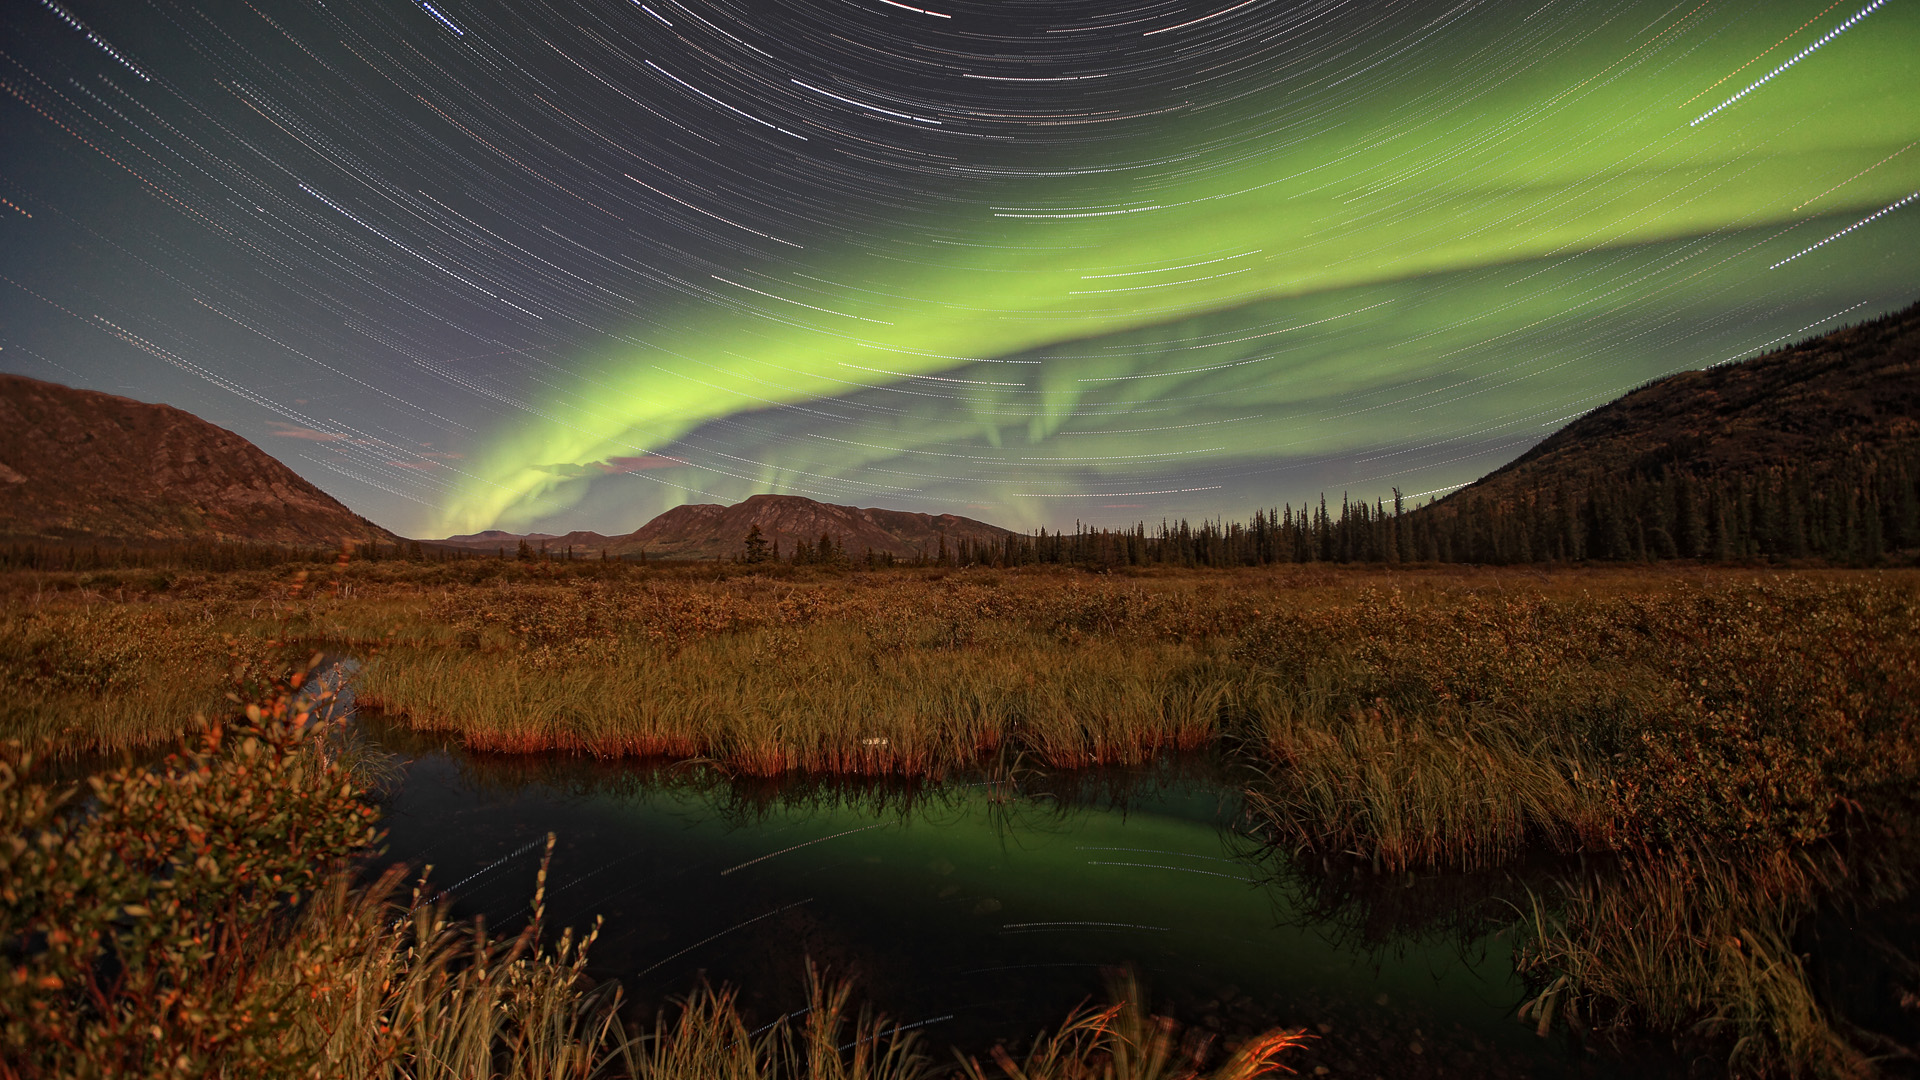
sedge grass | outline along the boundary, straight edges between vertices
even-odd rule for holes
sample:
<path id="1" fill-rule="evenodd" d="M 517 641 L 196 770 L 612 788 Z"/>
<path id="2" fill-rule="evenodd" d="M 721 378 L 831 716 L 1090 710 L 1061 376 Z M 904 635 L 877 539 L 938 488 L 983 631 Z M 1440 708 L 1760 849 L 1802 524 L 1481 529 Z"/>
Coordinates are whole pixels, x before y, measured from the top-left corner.
<path id="1" fill-rule="evenodd" d="M 233 692 L 255 692 L 286 668 L 281 649 L 257 637 L 222 634 L 209 617 L 156 606 L 91 603 L 12 612 L 0 626 L 0 734 L 69 754 L 112 754 L 177 740 L 192 729 L 195 716 L 223 712 Z"/>
<path id="2" fill-rule="evenodd" d="M 1132 974 L 1117 973 L 1109 977 L 1109 995 L 1113 1003 L 1105 1008 L 1080 1007 L 1059 1028 L 1038 1034 L 1023 1062 L 999 1046 L 990 1055 L 998 1074 L 1006 1080 L 1202 1080 L 1249 1080 L 1284 1068 L 1284 1054 L 1308 1040 L 1305 1031 L 1276 1029 L 1247 1040 L 1212 1071 L 1205 1071 L 1213 1036 L 1197 1029 L 1183 1032 L 1173 1019 L 1149 1014 L 1142 1005 L 1143 996 Z M 965 1080 L 986 1080 L 990 1074 L 976 1058 L 962 1057 Z"/>
<path id="3" fill-rule="evenodd" d="M 1806 962 L 1793 945 L 1793 928 L 1821 897 L 1835 895 L 1848 871 L 1844 861 L 1803 852 L 1733 858 L 1697 849 L 1640 854 L 1611 874 L 1569 877 L 1554 894 L 1534 895 L 1522 921 L 1523 940 L 1515 965 L 1535 988 L 1519 1015 L 1546 1035 L 1556 1023 L 1604 1034 L 1661 1031 L 1721 1047 L 1730 1074 L 1850 1078 L 1877 1075 L 1871 1059 L 1842 1030 L 1817 998 L 1807 977 Z"/>
<path id="4" fill-rule="evenodd" d="M 1920 693 L 1920 614 L 1909 575 L 1572 574 L 1549 580 L 1510 574 L 1491 589 L 1473 576 L 1262 573 L 1117 578 L 996 572 L 826 578 L 565 577 L 491 562 L 484 582 L 413 581 L 403 566 L 341 567 L 338 582 L 257 573 L 210 577 L 125 606 L 92 599 L 11 605 L 0 619 L 0 670 L 8 685 L 0 734 L 52 738 L 61 750 L 121 748 L 176 738 L 189 715 L 287 655 L 321 648 L 361 655 L 360 697 L 412 726 L 451 732 L 478 750 L 709 759 L 743 776 L 799 771 L 938 776 L 1012 750 L 1054 768 L 1143 761 L 1159 752 L 1227 741 L 1266 765 L 1274 781 L 1263 790 L 1277 832 L 1401 866 L 1495 864 L 1536 839 L 1563 850 L 1656 842 L 1807 843 L 1824 835 L 1834 806 L 1920 777 L 1920 740 L 1902 719 Z"/>
<path id="5" fill-rule="evenodd" d="M 1818 842 L 1846 807 L 1887 802 L 1920 778 L 1920 732 L 1912 725 L 1912 702 L 1920 698 L 1920 605 L 1907 587 L 1783 578 L 1665 587 L 1637 594 L 1554 596 L 1534 592 L 1437 600 L 1386 593 L 1254 625 L 1241 636 L 1233 657 L 1250 668 L 1247 735 L 1274 765 L 1262 800 L 1277 832 L 1298 842 L 1326 844 L 1395 866 L 1490 865 L 1535 839 L 1565 851 L 1689 844 L 1768 852 Z"/>
<path id="6" fill-rule="evenodd" d="M 873 651 L 857 628 L 816 625 L 797 643 L 767 629 L 694 640 L 670 651 L 641 644 L 557 665 L 545 656 L 392 647 L 368 661 L 357 687 L 363 700 L 422 728 L 452 730 L 475 749 L 507 752 L 556 749 L 610 756 L 703 756 L 751 776 L 799 770 L 847 774 L 935 775 L 972 764 L 1014 738 L 1054 768 L 1137 762 L 1162 749 L 1194 749 L 1214 741 L 1234 690 L 1233 675 L 1202 649 L 1152 641 L 1081 650 L 1040 639 L 991 647 Z"/>
<path id="7" fill-rule="evenodd" d="M 1604 771 L 1593 753 L 1562 733 L 1530 725 L 1522 718 L 1484 707 L 1450 705 L 1410 716 L 1385 703 L 1329 717 L 1324 695 L 1289 694 L 1269 688 L 1252 702 L 1252 735 L 1275 759 L 1264 781 L 1250 788 L 1251 803 L 1275 835 L 1299 851 L 1336 852 L 1370 859 L 1377 869 L 1399 872 L 1414 867 L 1483 867 L 1506 862 L 1537 841 L 1565 850 L 1609 847 L 1614 815 L 1603 790 L 1581 780 Z"/>

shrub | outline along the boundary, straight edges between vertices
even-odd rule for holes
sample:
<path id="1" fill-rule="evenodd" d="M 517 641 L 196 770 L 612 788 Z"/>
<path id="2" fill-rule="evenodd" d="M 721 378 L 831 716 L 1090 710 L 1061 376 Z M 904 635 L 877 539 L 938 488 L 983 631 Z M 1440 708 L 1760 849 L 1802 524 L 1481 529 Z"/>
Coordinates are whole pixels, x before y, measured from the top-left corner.
<path id="1" fill-rule="evenodd" d="M 326 753 L 306 711 L 295 711 L 297 678 L 266 706 L 250 705 L 232 727 L 208 725 L 196 746 L 150 767 L 126 767 L 60 789 L 29 780 L 32 758 L 16 740 L 0 751 L 0 931 L 6 970 L 0 981 L 0 1015 L 12 1074 L 29 1076 L 204 1075 L 216 1061 L 276 1065 L 292 1004 L 283 988 L 260 979 L 262 958 L 303 901 L 350 857 L 373 842 L 373 813 L 344 767 Z"/>

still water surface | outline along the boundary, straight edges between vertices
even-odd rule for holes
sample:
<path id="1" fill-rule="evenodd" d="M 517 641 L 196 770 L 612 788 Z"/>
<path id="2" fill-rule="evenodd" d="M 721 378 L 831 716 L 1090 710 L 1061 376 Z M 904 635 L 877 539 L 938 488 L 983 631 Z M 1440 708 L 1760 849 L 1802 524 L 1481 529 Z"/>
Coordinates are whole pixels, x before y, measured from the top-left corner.
<path id="1" fill-rule="evenodd" d="M 1414 896 L 1432 883 L 1366 880 L 1357 913 L 1344 914 L 1243 831 L 1239 790 L 1217 761 L 1189 757 L 1145 768 L 1057 776 L 976 776 L 918 788 L 816 780 L 735 782 L 702 767 L 660 767 L 568 757 L 481 757 L 387 728 L 370 716 L 362 728 L 410 760 L 385 814 L 389 858 L 432 867 L 432 881 L 450 892 L 456 915 L 483 915 L 491 928 L 512 932 L 525 918 L 546 833 L 558 836 L 549 889 L 553 925 L 605 924 L 591 955 L 594 976 L 619 979 L 644 1016 L 707 980 L 739 986 L 754 1023 L 803 1007 L 806 961 L 852 976 L 875 1005 L 904 1024 L 917 1024 L 941 1058 L 954 1046 L 978 1053 L 998 1039 L 1019 1042 L 1103 988 L 1103 970 L 1137 971 L 1155 1009 L 1234 1038 L 1274 1024 L 1310 1027 L 1320 1038 L 1294 1065 L 1311 1076 L 1317 1064 L 1339 1075 L 1619 1075 L 1627 1069 L 1556 1039 L 1541 1039 L 1513 1018 L 1523 991 L 1510 966 L 1510 938 L 1446 925 L 1405 933 L 1368 925 L 1399 888 Z"/>

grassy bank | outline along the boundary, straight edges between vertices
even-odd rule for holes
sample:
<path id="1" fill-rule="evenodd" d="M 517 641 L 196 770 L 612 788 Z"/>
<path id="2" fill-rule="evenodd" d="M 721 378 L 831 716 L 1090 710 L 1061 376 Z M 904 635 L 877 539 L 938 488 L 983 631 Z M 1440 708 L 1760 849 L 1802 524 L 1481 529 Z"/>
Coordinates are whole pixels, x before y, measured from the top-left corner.
<path id="1" fill-rule="evenodd" d="M 1268 774 L 1254 789 L 1277 836 L 1299 847 L 1357 852 L 1389 869 L 1497 864 L 1529 846 L 1591 851 L 1693 844 L 1771 851 L 1827 837 L 1837 808 L 1876 801 L 1920 779 L 1920 613 L 1909 577 L 1701 575 L 1692 579 L 1569 574 L 1567 580 L 1176 575 L 1157 579 L 960 574 L 941 578 L 616 584 L 514 584 L 448 591 L 392 618 L 358 685 L 364 699 L 418 727 L 454 732 L 474 749 L 704 757 L 737 772 L 937 775 L 1010 754 L 1054 769 L 1136 762 L 1163 750 L 1226 743 Z M 363 622 L 391 601 L 367 599 Z"/>
<path id="2" fill-rule="evenodd" d="M 1519 1014 L 1545 1034 L 1557 1024 L 1582 1032 L 1621 1033 L 1650 1030 L 1726 1047 L 1727 1064 L 1733 1075 L 1778 1073 L 1835 1077 L 1876 1076 L 1876 1060 L 1898 1045 L 1837 1021 L 1813 990 L 1794 929 L 1822 900 L 1870 908 L 1875 882 L 1861 880 L 1833 848 L 1823 847 L 1741 855 L 1690 848 L 1631 858 L 1608 874 L 1562 880 L 1553 890 L 1529 899 L 1518 965 L 1531 976 L 1534 992 Z M 1902 878 L 1906 868 L 1883 866 Z"/>

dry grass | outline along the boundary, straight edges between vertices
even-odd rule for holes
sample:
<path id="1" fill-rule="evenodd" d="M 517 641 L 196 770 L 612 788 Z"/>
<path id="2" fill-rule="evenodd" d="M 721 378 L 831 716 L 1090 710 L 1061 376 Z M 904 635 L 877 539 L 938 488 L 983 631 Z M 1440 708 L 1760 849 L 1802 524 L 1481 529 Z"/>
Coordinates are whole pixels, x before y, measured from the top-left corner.
<path id="1" fill-rule="evenodd" d="M 280 649 L 255 636 L 224 636 L 207 615 L 148 605 L 91 604 L 12 611 L 0 624 L 0 735 L 56 746 L 67 753 L 113 753 L 176 740 L 191 730 L 195 715 L 223 712 L 229 693 L 258 689 L 287 666 Z"/>
<path id="2" fill-rule="evenodd" d="M 482 925 L 450 921 L 443 905 L 423 903 L 419 887 L 408 904 L 395 904 L 396 873 L 358 891 L 339 876 L 309 902 L 300 921 L 270 954 L 259 978 L 260 997 L 292 1004 L 275 1034 L 279 1060 L 308 1075 L 413 1080 L 584 1078 L 611 1075 L 629 1037 L 618 1020 L 618 985 L 593 989 L 583 970 L 596 930 L 581 938 L 566 930 L 550 949 L 543 944 L 544 863 L 534 898 L 534 920 L 520 933 L 504 940 L 489 939 Z M 227 1075 L 248 1075 L 244 1062 Z"/>
<path id="3" fill-rule="evenodd" d="M 1250 1039 L 1211 1072 L 1203 1072 L 1211 1049 L 1212 1035 L 1195 1029 L 1183 1033 L 1173 1019 L 1149 1014 L 1140 1003 L 1145 999 L 1131 975 L 1114 975 L 1109 978 L 1109 1007 L 1077 1009 L 1058 1029 L 1036 1035 L 1025 1061 L 1018 1061 L 1002 1047 L 996 1047 L 990 1057 L 1005 1080 L 1201 1080 L 1249 1080 L 1285 1068 L 1282 1061 L 1286 1052 L 1310 1038 L 1305 1032 L 1276 1029 Z M 962 1076 L 968 1080 L 987 1080 L 989 1074 L 975 1058 L 963 1058 Z"/>
<path id="4" fill-rule="evenodd" d="M 1871 1056 L 1843 1031 L 1817 999 L 1807 978 L 1806 961 L 1793 946 L 1794 927 L 1821 899 L 1834 897 L 1849 885 L 1847 863 L 1820 852 L 1782 852 L 1737 858 L 1698 849 L 1640 855 L 1612 873 L 1568 879 L 1555 894 L 1536 898 L 1525 915 L 1517 966 L 1535 988 L 1519 1015 L 1545 1034 L 1557 1023 L 1605 1035 L 1625 1035 L 1652 1030 L 1721 1046 L 1730 1074 L 1844 1078 L 1877 1076 Z"/>
<path id="5" fill-rule="evenodd" d="M 771 627 L 703 638 L 665 650 L 643 644 L 559 664 L 539 651 L 487 653 L 391 647 L 369 662 L 358 686 L 363 699 L 422 727 L 453 730 L 475 749 L 506 751 L 557 749 L 604 755 L 704 756 L 750 776 L 802 770 L 850 774 L 935 775 L 974 763 L 1014 739 L 1056 768 L 1136 761 L 1160 749 L 1192 749 L 1211 742 L 1232 691 L 1231 679 L 1210 652 L 1153 642 L 1124 644 L 1098 651 L 1074 649 L 1039 637 L 963 648 L 876 648 L 863 628 L 824 624 L 800 634 Z"/>
<path id="6" fill-rule="evenodd" d="M 1249 737 L 1279 765 L 1260 794 L 1280 834 L 1303 846 L 1332 846 L 1394 866 L 1493 865 L 1535 840 L 1565 850 L 1696 844 L 1766 852 L 1821 840 L 1842 808 L 1889 798 L 1920 778 L 1920 733 L 1912 722 L 1912 702 L 1920 699 L 1920 608 L 1908 583 L 1787 578 L 1668 585 L 1613 595 L 1409 596 L 1383 591 L 1251 628 L 1233 655 L 1253 671 Z"/>
<path id="7" fill-rule="evenodd" d="M 1384 870 L 1403 871 L 1411 867 L 1484 867 L 1506 862 L 1537 841 L 1562 850 L 1609 847 L 1616 822 L 1603 792 L 1582 779 L 1605 773 L 1597 754 L 1565 734 L 1490 707 L 1451 705 L 1428 712 L 1405 713 L 1385 702 L 1329 716 L 1322 695 L 1292 695 L 1268 689 L 1251 701 L 1252 736 L 1275 756 L 1264 781 L 1251 788 L 1252 805 L 1274 834 L 1296 848 L 1358 855 Z"/>

